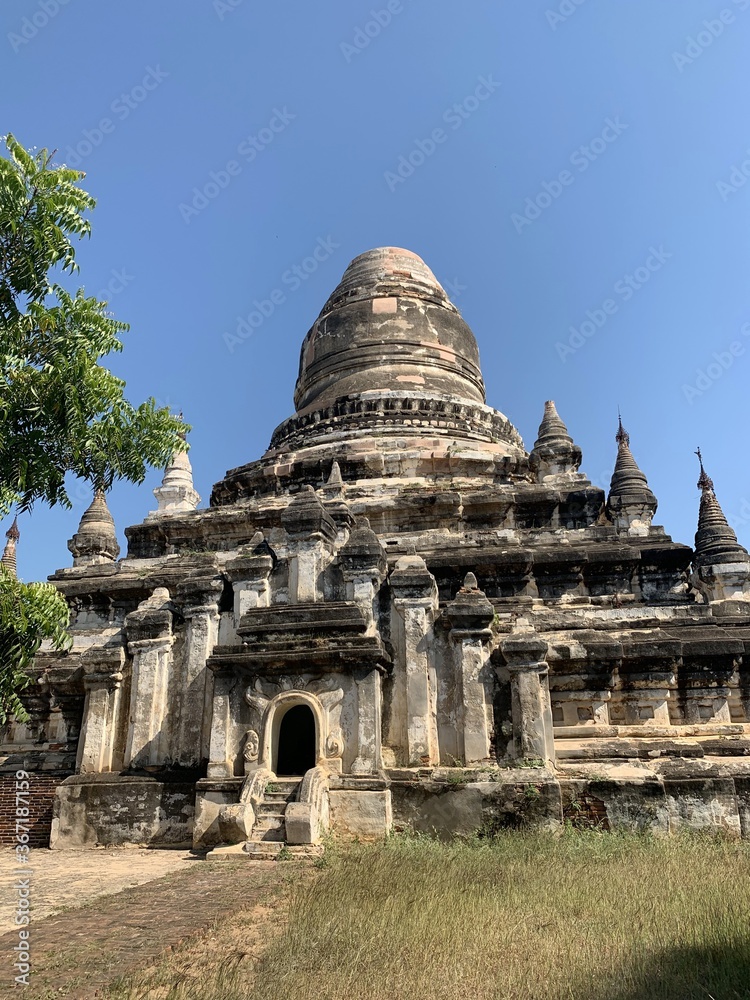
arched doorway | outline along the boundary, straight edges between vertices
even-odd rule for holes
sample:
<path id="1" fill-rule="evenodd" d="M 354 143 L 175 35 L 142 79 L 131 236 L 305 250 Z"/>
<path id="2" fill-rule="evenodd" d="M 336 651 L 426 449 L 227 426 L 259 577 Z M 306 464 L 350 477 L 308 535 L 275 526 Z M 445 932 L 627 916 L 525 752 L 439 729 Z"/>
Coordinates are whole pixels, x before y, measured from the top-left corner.
<path id="1" fill-rule="evenodd" d="M 279 727 L 276 772 L 277 776 L 301 776 L 316 764 L 316 742 L 315 719 L 311 708 L 305 704 L 297 704 L 287 710 L 283 716 Z"/>

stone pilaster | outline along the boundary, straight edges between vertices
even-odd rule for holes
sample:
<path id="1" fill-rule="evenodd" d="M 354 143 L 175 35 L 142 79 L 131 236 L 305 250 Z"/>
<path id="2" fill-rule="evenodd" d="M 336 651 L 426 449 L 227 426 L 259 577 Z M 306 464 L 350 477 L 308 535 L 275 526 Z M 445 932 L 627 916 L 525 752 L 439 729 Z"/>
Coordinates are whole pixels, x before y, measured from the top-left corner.
<path id="1" fill-rule="evenodd" d="M 173 664 L 172 650 L 174 641 L 169 593 L 165 588 L 157 588 L 149 599 L 141 603 L 136 611 L 126 616 L 125 625 L 129 653 L 133 658 L 133 664 L 128 735 L 125 750 L 124 767 L 134 768 L 165 763 L 169 753 L 167 725 L 168 696 Z"/>
<path id="2" fill-rule="evenodd" d="M 519 758 L 535 758 L 552 763 L 555 758 L 552 719 L 548 680 L 548 665 L 545 659 L 548 645 L 534 630 L 520 619 L 516 629 L 502 642 L 501 647 L 511 678 L 513 741 L 515 756 Z"/>
<path id="3" fill-rule="evenodd" d="M 76 770 L 85 773 L 99 773 L 121 770 L 123 760 L 121 744 L 118 751 L 116 744 L 118 725 L 122 708 L 122 690 L 124 651 L 122 647 L 87 651 L 83 656 L 85 699 L 82 730 L 79 737 Z"/>
<path id="4" fill-rule="evenodd" d="M 21 693 L 21 700 L 29 716 L 28 720 L 25 724 L 26 730 L 33 743 L 47 743 L 47 732 L 51 709 L 51 692 L 33 684 L 25 691 Z"/>
<path id="5" fill-rule="evenodd" d="M 270 597 L 269 578 L 274 566 L 274 557 L 264 550 L 270 549 L 259 532 L 249 552 L 241 554 L 226 565 L 225 574 L 232 584 L 234 596 L 233 608 L 235 628 L 238 626 L 242 615 L 249 609 L 268 606 Z"/>
<path id="6" fill-rule="evenodd" d="M 489 627 L 494 617 L 494 608 L 479 588 L 474 573 L 467 573 L 462 589 L 446 610 L 452 626 L 450 636 L 452 641 L 455 667 L 458 744 L 459 755 L 466 764 L 487 759 L 490 754 L 490 735 L 488 719 L 488 694 L 483 676 L 488 658 L 487 648 L 492 633 Z"/>
<path id="7" fill-rule="evenodd" d="M 191 580 L 184 584 L 180 593 L 182 614 L 187 622 L 180 676 L 180 715 L 173 760 L 182 766 L 195 767 L 208 758 L 210 737 L 210 719 L 213 696 L 213 674 L 205 665 L 217 642 L 219 618 L 218 603 L 222 587 L 221 577 L 200 582 Z"/>
<path id="8" fill-rule="evenodd" d="M 231 668 L 218 667 L 213 669 L 214 676 L 213 689 L 213 706 L 211 716 L 211 724 L 208 768 L 206 777 L 217 779 L 233 777 L 234 771 L 230 753 L 231 699 L 231 690 L 236 682 L 234 672 Z"/>
<path id="9" fill-rule="evenodd" d="M 381 726 L 382 708 L 381 675 L 378 669 L 364 669 L 356 675 L 358 710 L 357 728 L 358 748 L 357 757 L 351 766 L 352 774 L 367 774 L 377 772 L 381 767 Z"/>
<path id="10" fill-rule="evenodd" d="M 406 747 L 407 763 L 411 766 L 439 764 L 439 753 L 436 721 L 434 684 L 431 673 L 428 649 L 430 644 L 428 638 L 438 606 L 437 584 L 422 558 L 416 554 L 400 557 L 390 578 L 394 604 L 402 623 L 399 636 L 395 637 L 397 646 L 396 659 L 397 668 L 404 670 L 406 703 Z"/>

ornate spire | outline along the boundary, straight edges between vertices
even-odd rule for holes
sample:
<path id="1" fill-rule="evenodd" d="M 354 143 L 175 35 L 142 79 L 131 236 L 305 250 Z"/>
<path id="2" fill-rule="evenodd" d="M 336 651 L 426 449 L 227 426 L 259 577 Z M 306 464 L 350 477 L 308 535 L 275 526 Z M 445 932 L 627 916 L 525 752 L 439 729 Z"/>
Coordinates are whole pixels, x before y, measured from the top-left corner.
<path id="1" fill-rule="evenodd" d="M 97 486 L 92 502 L 82 516 L 77 533 L 68 541 L 68 547 L 74 557 L 74 566 L 107 564 L 113 562 L 118 557 L 120 550 L 116 535 L 114 520 L 108 508 L 104 491 Z"/>
<path id="2" fill-rule="evenodd" d="M 648 530 L 659 503 L 650 488 L 646 477 L 637 464 L 630 450 L 630 438 L 618 413 L 618 429 L 615 439 L 618 445 L 618 453 L 606 505 L 606 512 L 609 519 L 618 528 L 636 529 L 632 533 Z"/>
<path id="3" fill-rule="evenodd" d="M 733 563 L 742 562 L 748 559 L 748 552 L 737 540 L 735 532 L 728 523 L 714 491 L 713 481 L 707 474 L 703 465 L 701 452 L 698 448 L 696 452 L 700 463 L 700 474 L 697 485 L 702 490 L 699 510 L 698 527 L 695 538 L 695 553 L 694 562 L 697 567 L 715 565 L 722 563 Z"/>
<path id="4" fill-rule="evenodd" d="M 538 431 L 538 436 L 530 456 L 530 468 L 536 473 L 539 483 L 547 475 L 577 472 L 582 457 L 581 450 L 574 442 L 556 409 L 554 401 L 545 402 L 544 415 Z"/>
<path id="5" fill-rule="evenodd" d="M 6 537 L 7 541 L 0 562 L 12 576 L 17 577 L 16 550 L 17 544 L 20 538 L 20 532 L 17 525 L 17 517 L 15 517 L 13 523 L 6 533 Z"/>
<path id="6" fill-rule="evenodd" d="M 191 511 L 196 509 L 201 498 L 194 488 L 192 470 L 187 451 L 178 451 L 173 454 L 171 462 L 167 467 L 161 485 L 152 491 L 157 500 L 158 508 L 154 514 L 172 514 Z"/>

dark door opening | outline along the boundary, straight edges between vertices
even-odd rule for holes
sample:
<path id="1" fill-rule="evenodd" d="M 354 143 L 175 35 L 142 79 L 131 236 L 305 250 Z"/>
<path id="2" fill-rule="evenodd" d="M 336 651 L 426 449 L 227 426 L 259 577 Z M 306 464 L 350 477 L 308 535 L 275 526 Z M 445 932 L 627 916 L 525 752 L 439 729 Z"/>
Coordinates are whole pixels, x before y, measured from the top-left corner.
<path id="1" fill-rule="evenodd" d="M 276 775 L 281 776 L 303 776 L 309 768 L 315 767 L 315 721 L 312 710 L 306 705 L 296 705 L 289 709 L 282 718 L 279 730 Z"/>

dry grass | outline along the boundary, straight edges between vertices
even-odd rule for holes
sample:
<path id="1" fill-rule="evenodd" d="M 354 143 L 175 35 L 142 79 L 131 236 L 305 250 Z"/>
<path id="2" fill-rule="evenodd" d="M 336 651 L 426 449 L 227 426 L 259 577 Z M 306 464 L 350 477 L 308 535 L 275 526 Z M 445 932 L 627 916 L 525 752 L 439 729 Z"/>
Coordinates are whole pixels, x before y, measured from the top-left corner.
<path id="1" fill-rule="evenodd" d="M 111 994 L 129 1000 L 251 1000 L 308 1000 L 451 1000 L 468 997 L 478 1000 L 731 1000 L 750 997 L 750 845 L 695 836 L 661 840 L 629 835 L 568 832 L 560 838 L 515 832 L 492 840 L 447 845 L 423 839 L 395 838 L 381 846 L 356 846 L 334 854 L 317 877 L 290 886 L 286 927 L 264 937 L 266 950 L 245 962 L 223 955 L 217 964 L 210 957 L 210 941 L 203 941 L 200 971 L 194 962 L 192 979 L 169 990 L 167 966 L 156 993 L 145 978 L 134 989 Z M 181 959 L 183 967 L 190 963 L 189 951 Z"/>

